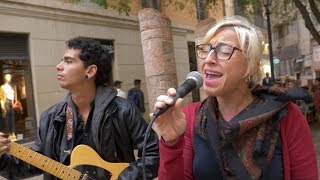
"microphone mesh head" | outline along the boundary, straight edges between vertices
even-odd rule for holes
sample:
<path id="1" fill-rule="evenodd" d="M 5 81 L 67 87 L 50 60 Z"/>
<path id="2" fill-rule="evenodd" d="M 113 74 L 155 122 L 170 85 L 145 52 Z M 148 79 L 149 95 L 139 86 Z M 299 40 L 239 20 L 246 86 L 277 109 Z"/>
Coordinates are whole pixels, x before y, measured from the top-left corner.
<path id="1" fill-rule="evenodd" d="M 188 74 L 186 79 L 191 79 L 195 80 L 195 81 L 197 85 L 196 89 L 197 88 L 198 89 L 202 87 L 203 83 L 203 79 L 200 73 L 196 71 L 193 71 Z"/>

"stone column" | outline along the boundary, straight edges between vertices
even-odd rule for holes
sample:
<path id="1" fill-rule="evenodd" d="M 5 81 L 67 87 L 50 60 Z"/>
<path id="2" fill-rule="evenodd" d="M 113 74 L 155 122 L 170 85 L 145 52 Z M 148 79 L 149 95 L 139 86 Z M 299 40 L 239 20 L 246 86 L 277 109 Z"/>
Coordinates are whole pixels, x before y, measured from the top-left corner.
<path id="1" fill-rule="evenodd" d="M 145 71 L 147 87 L 149 104 L 150 111 L 153 112 L 154 106 L 157 96 L 162 94 L 166 94 L 168 88 L 173 87 L 177 87 L 176 63 L 175 62 L 173 42 L 171 31 L 171 22 L 169 18 L 165 15 L 152 8 L 145 8 L 140 11 L 138 15 L 139 19 L 140 28 Z"/>
<path id="2" fill-rule="evenodd" d="M 214 18 L 208 18 L 204 20 L 199 22 L 196 26 L 195 29 L 195 45 L 202 44 L 203 42 L 203 38 L 207 31 L 213 26 L 216 21 Z M 200 96 L 201 100 L 204 100 L 207 96 L 204 91 L 202 86 L 202 88 L 200 88 Z M 199 73 L 200 72 L 199 67 L 199 61 L 197 61 L 197 65 Z"/>

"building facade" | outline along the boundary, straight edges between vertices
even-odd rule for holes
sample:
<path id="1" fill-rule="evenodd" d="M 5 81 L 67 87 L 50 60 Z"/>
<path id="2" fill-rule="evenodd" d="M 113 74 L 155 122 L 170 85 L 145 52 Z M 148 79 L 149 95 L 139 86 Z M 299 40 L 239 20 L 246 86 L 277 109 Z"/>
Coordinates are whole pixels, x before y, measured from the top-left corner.
<path id="1" fill-rule="evenodd" d="M 283 81 L 287 78 L 299 80 L 302 85 L 306 85 L 309 80 L 320 76 L 320 47 L 311 36 L 309 31 L 305 26 L 304 20 L 292 1 L 288 2 L 284 4 L 280 1 L 272 1 L 274 2 L 267 7 L 270 9 L 272 36 L 273 62 L 275 78 L 281 78 Z M 271 67 L 269 55 L 269 46 L 267 28 L 267 23 L 265 20 L 265 8 L 262 3 L 258 8 L 251 8 L 256 10 L 253 18 L 249 16 L 255 23 L 258 27 L 261 27 L 264 34 L 264 48 L 263 55 L 261 58 L 261 67 L 264 73 L 269 72 L 271 75 Z M 246 11 L 250 10 L 250 7 L 245 8 L 241 6 L 241 0 L 225 0 L 225 12 L 227 16 L 234 15 L 234 14 L 248 16 Z M 315 27 L 320 31 L 320 26 L 318 25 Z"/>
<path id="2" fill-rule="evenodd" d="M 262 71 L 263 74 L 267 73 L 271 74 L 270 57 L 269 59 L 268 41 L 267 24 L 264 16 L 263 5 L 258 3 L 254 5 L 257 7 L 253 7 L 252 5 L 243 5 L 241 0 L 224 0 L 225 8 L 224 6 L 225 11 L 224 11 L 226 16 L 232 16 L 237 15 L 241 16 L 246 17 L 251 20 L 262 33 L 263 37 L 263 44 L 264 50 L 263 48 L 262 56 L 260 59 L 260 67 Z M 264 75 L 262 75 L 261 80 L 261 82 L 264 77 Z M 252 13 L 253 11 L 254 9 L 254 13 Z"/>
<path id="3" fill-rule="evenodd" d="M 132 11 L 128 16 L 115 11 L 99 7 L 87 1 L 80 1 L 83 3 L 72 3 L 62 0 L 1 0 L 0 5 L 0 83 L 5 84 L 6 80 L 5 75 L 10 73 L 13 95 L 9 102 L 17 105 L 9 109 L 3 109 L 0 127 L 0 131 L 14 132 L 19 140 L 29 142 L 34 138 L 39 121 L 40 114 L 55 103 L 65 98 L 66 91 L 59 86 L 56 80 L 56 66 L 60 61 L 65 49 L 65 41 L 71 38 L 79 36 L 97 39 L 103 44 L 108 46 L 113 55 L 113 79 L 122 80 L 122 89 L 126 91 L 133 86 L 133 79 L 142 79 L 142 89 L 147 97 L 147 92 L 143 57 L 138 19 L 137 15 L 139 11 L 139 0 L 131 1 Z M 190 64 L 189 60 L 194 58 L 189 55 L 190 44 L 194 44 L 194 28 L 197 23 L 195 4 L 189 4 L 190 7 L 178 12 L 173 6 L 161 4 L 161 11 L 167 15 L 172 21 L 172 32 L 175 56 L 178 84 L 182 84 L 190 70 Z M 7 115 L 9 111 L 14 110 L 15 117 L 11 120 Z M 220 18 L 222 13 L 216 11 L 210 14 Z M 192 101 L 191 95 L 186 98 L 186 102 Z M 148 107 L 148 102 L 146 98 L 146 107 Z M 149 108 L 145 114 L 149 114 Z"/>
<path id="4" fill-rule="evenodd" d="M 309 80 L 316 78 L 316 69 L 313 65 L 313 61 L 317 58 L 312 54 L 317 50 L 319 46 L 315 42 L 309 31 L 305 26 L 305 22 L 302 16 L 293 3 L 289 3 L 285 5 L 273 4 L 272 9 L 273 13 L 271 17 L 272 29 L 272 40 L 273 50 L 275 58 L 280 59 L 279 63 L 274 65 L 275 71 L 275 75 L 279 77 L 284 80 L 286 78 L 294 79 L 300 81 L 301 85 L 306 85 Z"/>

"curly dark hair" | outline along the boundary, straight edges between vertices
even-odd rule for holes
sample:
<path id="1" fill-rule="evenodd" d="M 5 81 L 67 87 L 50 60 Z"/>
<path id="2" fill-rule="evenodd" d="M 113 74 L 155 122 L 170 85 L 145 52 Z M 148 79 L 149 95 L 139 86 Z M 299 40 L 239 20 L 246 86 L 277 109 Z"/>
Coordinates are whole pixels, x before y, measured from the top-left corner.
<path id="1" fill-rule="evenodd" d="M 67 48 L 79 49 L 80 51 L 79 57 L 84 63 L 84 67 L 86 68 L 91 65 L 93 65 L 93 64 L 97 66 L 97 72 L 95 77 L 95 82 L 97 86 L 111 83 L 112 71 L 112 59 L 110 54 L 106 48 L 107 47 L 103 46 L 100 42 L 89 38 L 77 37 L 67 41 L 66 44 Z"/>

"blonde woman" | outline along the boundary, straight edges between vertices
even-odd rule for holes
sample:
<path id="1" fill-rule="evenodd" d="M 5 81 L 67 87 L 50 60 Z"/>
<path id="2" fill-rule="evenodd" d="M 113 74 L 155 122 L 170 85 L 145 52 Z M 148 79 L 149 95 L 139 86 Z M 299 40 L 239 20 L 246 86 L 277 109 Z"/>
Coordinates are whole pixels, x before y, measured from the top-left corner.
<path id="1" fill-rule="evenodd" d="M 269 87 L 264 87 L 256 85 L 260 78 L 259 66 L 262 47 L 260 32 L 246 19 L 239 17 L 230 17 L 220 21 L 208 31 L 204 38 L 204 43 L 196 46 L 196 52 L 199 62 L 200 71 L 204 79 L 204 91 L 208 96 L 204 101 L 190 104 L 182 109 L 182 99 L 178 99 L 175 105 L 166 112 L 157 118 L 155 122 L 160 131 L 161 138 L 160 145 L 160 158 L 159 179 L 171 180 L 180 177 L 187 179 L 294 179 L 318 179 L 316 154 L 308 125 L 303 115 L 295 104 L 291 102 L 286 93 Z M 162 108 L 166 104 L 172 104 L 172 100 L 168 95 L 172 96 L 176 93 L 175 89 L 170 88 L 167 95 L 162 95 L 157 98 L 154 108 Z"/>

